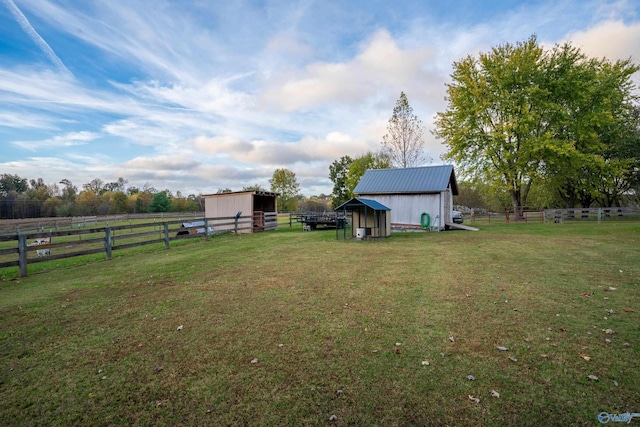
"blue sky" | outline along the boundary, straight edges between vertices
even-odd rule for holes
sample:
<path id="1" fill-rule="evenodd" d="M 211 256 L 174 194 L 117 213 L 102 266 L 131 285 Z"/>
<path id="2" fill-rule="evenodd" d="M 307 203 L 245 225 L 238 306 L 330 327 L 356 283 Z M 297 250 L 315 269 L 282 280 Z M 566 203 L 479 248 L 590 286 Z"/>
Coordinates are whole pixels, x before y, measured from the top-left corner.
<path id="1" fill-rule="evenodd" d="M 344 155 L 356 156 L 379 149 L 389 117 L 401 91 L 405 92 L 412 108 L 430 130 L 436 112 L 445 110 L 445 87 L 455 61 L 503 43 L 523 41 L 535 34 L 544 46 L 570 41 L 591 56 L 640 61 L 640 1 L 575 0 L 533 1 L 387 1 L 205 1 L 115 0 L 90 2 L 75 0 L 0 0 L 0 171 L 30 179 L 43 178 L 48 185 L 67 178 L 79 187 L 97 177 L 108 183 L 122 177 L 138 188 L 146 184 L 184 194 L 213 193 L 222 187 L 237 190 L 256 183 L 268 189 L 273 170 L 284 167 L 295 173 L 304 195 L 330 194 L 329 165 Z M 425 150 L 437 165 L 446 147 L 427 131 Z"/>

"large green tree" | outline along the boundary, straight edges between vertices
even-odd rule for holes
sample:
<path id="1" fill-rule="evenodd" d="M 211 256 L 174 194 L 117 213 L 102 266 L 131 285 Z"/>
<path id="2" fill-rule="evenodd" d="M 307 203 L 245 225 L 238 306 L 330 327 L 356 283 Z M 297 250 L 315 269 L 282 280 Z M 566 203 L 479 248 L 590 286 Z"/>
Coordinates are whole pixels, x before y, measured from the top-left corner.
<path id="1" fill-rule="evenodd" d="M 633 87 L 631 76 L 639 69 L 628 60 L 613 62 L 602 59 L 590 59 L 578 49 L 568 44 L 555 47 L 546 58 L 544 85 L 552 102 L 552 112 L 548 121 L 550 130 L 554 138 L 555 150 L 545 153 L 544 171 L 546 177 L 566 207 L 573 207 L 579 204 L 585 208 L 596 202 L 609 206 L 619 202 L 620 194 L 624 192 L 628 183 L 628 168 L 637 161 L 638 156 L 624 146 L 633 139 L 633 129 L 638 126 L 634 122 Z"/>
<path id="2" fill-rule="evenodd" d="M 353 191 L 366 171 L 370 169 L 383 169 L 391 167 L 391 161 L 389 157 L 382 152 L 377 153 L 367 152 L 367 153 L 354 159 L 350 164 L 347 176 L 345 180 L 345 184 L 351 197 L 353 197 Z"/>
<path id="3" fill-rule="evenodd" d="M 429 158 L 424 151 L 425 139 L 424 141 L 425 128 L 421 120 L 414 114 L 413 109 L 409 104 L 407 97 L 403 91 L 396 103 L 391 117 L 388 122 L 387 129 L 387 133 L 383 136 L 382 145 L 382 152 L 390 159 L 392 166 L 403 168 L 418 166 L 429 160 Z"/>
<path id="4" fill-rule="evenodd" d="M 498 46 L 487 53 L 480 53 L 477 57 L 469 56 L 454 64 L 452 83 L 447 85 L 447 110 L 437 114 L 435 134 L 449 146 L 443 158 L 455 161 L 467 176 L 489 182 L 498 182 L 508 190 L 514 210 L 526 205 L 532 185 L 545 183 L 556 187 L 560 191 L 563 186 L 572 185 L 571 196 L 589 191 L 595 177 L 614 165 L 604 160 L 607 135 L 616 121 L 615 117 L 629 101 L 632 88 L 629 78 L 638 68 L 627 61 L 619 61 L 613 64 L 608 61 L 590 59 L 568 43 L 545 51 L 532 36 L 528 41 Z M 606 79 L 614 70 L 617 78 Z"/>
<path id="5" fill-rule="evenodd" d="M 148 212 L 169 212 L 171 208 L 171 202 L 169 197 L 166 192 L 163 191 L 153 194 L 151 201 L 148 206 Z"/>
<path id="6" fill-rule="evenodd" d="M 344 156 L 330 165 L 330 178 L 334 183 L 332 205 L 334 209 L 354 197 L 353 191 L 364 174 L 369 169 L 382 169 L 391 167 L 391 161 L 388 156 L 381 151 L 376 153 L 369 152 L 354 159 L 349 156 Z"/>
<path id="7" fill-rule="evenodd" d="M 17 175 L 9 174 L 0 174 L 0 196 L 5 196 L 8 192 L 22 193 L 28 190 L 28 180 Z"/>
<path id="8" fill-rule="evenodd" d="M 285 211 L 292 211 L 296 209 L 297 199 L 300 189 L 295 173 L 285 168 L 275 169 L 273 176 L 269 181 L 272 192 L 276 192 L 280 194 L 280 210 Z"/>
<path id="9" fill-rule="evenodd" d="M 347 187 L 346 182 L 350 166 L 353 160 L 350 156 L 346 155 L 335 161 L 329 166 L 329 178 L 334 184 L 332 192 L 332 206 L 334 209 L 350 199 L 352 197 L 351 193 Z"/>

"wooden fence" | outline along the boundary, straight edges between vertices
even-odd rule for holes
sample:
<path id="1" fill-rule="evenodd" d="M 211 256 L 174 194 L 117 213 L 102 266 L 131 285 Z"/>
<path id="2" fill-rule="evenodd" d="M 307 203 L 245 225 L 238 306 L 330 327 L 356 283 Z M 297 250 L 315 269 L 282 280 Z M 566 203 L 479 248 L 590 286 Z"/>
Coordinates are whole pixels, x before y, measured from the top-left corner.
<path id="1" fill-rule="evenodd" d="M 252 216 L 239 217 L 241 216 L 208 218 L 200 218 L 195 221 L 174 220 L 99 227 L 72 228 L 61 230 L 37 231 L 0 236 L 0 268 L 18 266 L 20 278 L 27 275 L 27 265 L 36 263 L 105 252 L 106 259 L 111 259 L 113 251 L 128 248 L 157 243 L 164 243 L 164 247 L 168 249 L 171 241 L 181 239 L 197 237 L 207 238 L 224 232 L 245 233 L 277 229 L 277 213 L 264 213 L 264 226 L 257 229 Z M 34 243 L 38 241 L 47 243 Z"/>
<path id="2" fill-rule="evenodd" d="M 544 211 L 544 216 L 545 222 L 552 222 L 559 223 L 567 221 L 594 221 L 625 220 L 640 220 L 640 209 L 629 207 L 625 208 L 610 207 L 608 208 L 583 208 L 561 209 L 548 209 Z"/>
<path id="3" fill-rule="evenodd" d="M 63 229 L 71 227 L 85 227 L 91 225 L 97 226 L 100 223 L 104 223 L 126 221 L 136 221 L 158 219 L 169 220 L 176 219 L 192 219 L 204 217 L 204 212 L 169 212 L 167 213 L 118 214 L 120 215 L 95 216 L 52 217 L 23 219 L 6 219 L 0 221 L 0 234 L 15 234 L 41 231 L 45 229 Z"/>

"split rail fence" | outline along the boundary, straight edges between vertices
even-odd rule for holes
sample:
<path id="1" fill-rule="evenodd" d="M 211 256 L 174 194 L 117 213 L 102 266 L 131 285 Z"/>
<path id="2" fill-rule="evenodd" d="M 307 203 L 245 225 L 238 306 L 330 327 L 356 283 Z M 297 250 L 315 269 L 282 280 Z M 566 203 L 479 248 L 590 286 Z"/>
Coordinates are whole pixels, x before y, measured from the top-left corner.
<path id="1" fill-rule="evenodd" d="M 28 265 L 43 262 L 100 253 L 104 253 L 107 260 L 111 260 L 113 251 L 151 244 L 164 243 L 164 248 L 169 249 L 171 241 L 199 237 L 209 238 L 221 233 L 244 233 L 277 229 L 277 213 L 264 213 L 264 223 L 257 229 L 252 216 L 241 216 L 206 218 L 200 218 L 192 220 L 174 220 L 74 229 L 43 230 L 20 233 L 0 235 L 0 268 L 4 268 L 18 266 L 20 277 L 26 277 Z"/>

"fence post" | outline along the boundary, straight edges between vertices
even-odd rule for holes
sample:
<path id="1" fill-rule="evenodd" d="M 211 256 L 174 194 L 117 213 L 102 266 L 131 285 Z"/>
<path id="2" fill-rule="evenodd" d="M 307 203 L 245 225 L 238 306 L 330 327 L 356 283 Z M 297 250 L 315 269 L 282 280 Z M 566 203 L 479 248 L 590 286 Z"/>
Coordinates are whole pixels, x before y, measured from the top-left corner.
<path id="1" fill-rule="evenodd" d="M 110 227 L 106 227 L 105 230 L 105 239 L 104 243 L 107 261 L 112 259 L 112 238 L 111 231 L 112 231 Z"/>
<path id="2" fill-rule="evenodd" d="M 204 218 L 204 224 L 205 240 L 206 242 L 209 238 L 208 222 L 207 218 Z"/>
<path id="3" fill-rule="evenodd" d="M 26 234 L 19 234 L 18 237 L 19 261 L 19 273 L 20 277 L 27 277 L 27 249 Z"/>
<path id="4" fill-rule="evenodd" d="M 165 222 L 163 223 L 164 227 L 164 236 L 165 248 L 168 249 L 170 248 L 169 233 L 169 229 L 168 222 Z"/>

